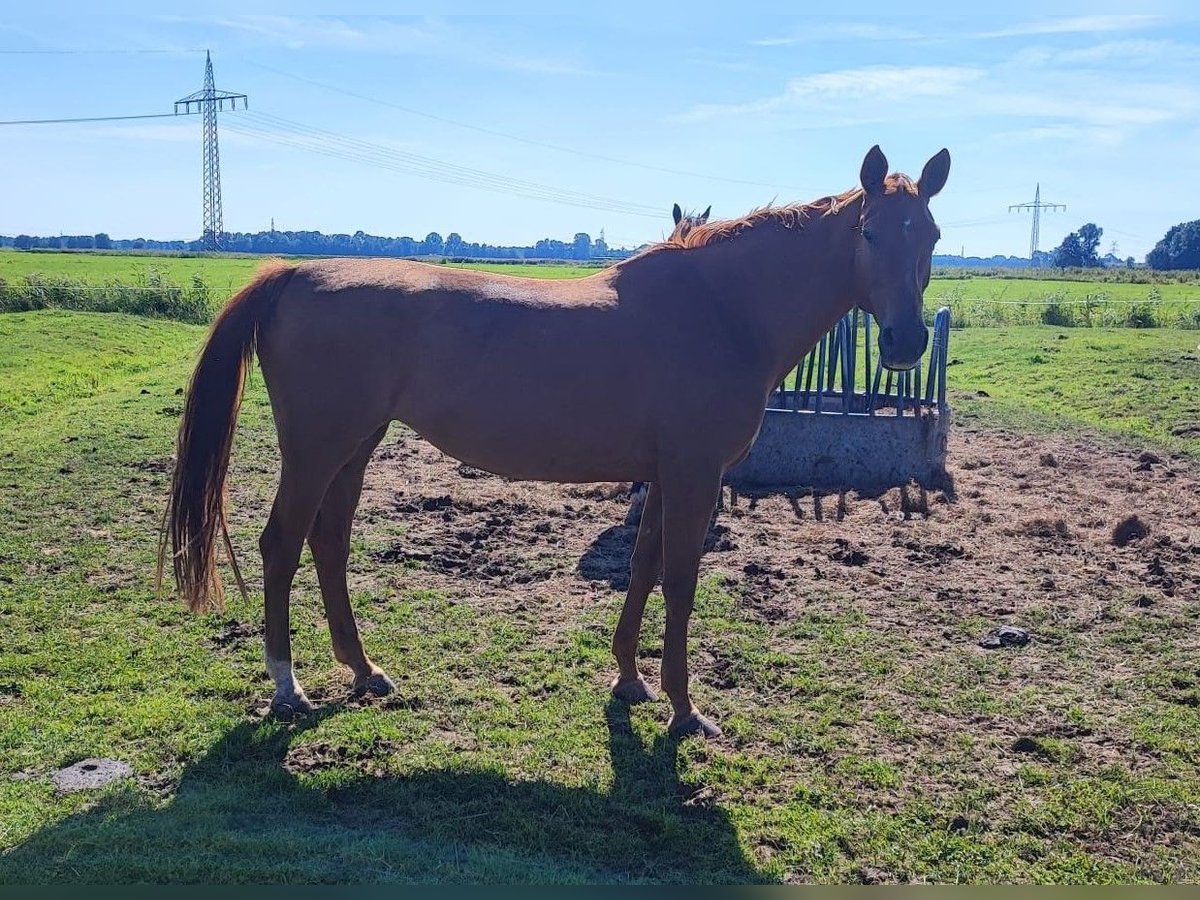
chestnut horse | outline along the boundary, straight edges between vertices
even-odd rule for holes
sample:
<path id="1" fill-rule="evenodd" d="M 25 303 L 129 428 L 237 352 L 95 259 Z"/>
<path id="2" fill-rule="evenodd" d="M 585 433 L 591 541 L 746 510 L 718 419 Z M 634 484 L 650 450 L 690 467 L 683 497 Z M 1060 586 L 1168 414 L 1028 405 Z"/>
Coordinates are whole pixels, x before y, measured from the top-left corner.
<path id="1" fill-rule="evenodd" d="M 725 470 L 743 458 L 757 435 L 769 392 L 834 323 L 856 303 L 878 319 L 881 362 L 898 371 L 914 366 L 928 342 L 921 308 L 938 232 L 927 203 L 947 181 L 950 155 L 944 149 L 926 164 L 918 182 L 888 171 L 887 160 L 877 146 L 864 157 L 860 188 L 808 204 L 761 209 L 739 219 L 710 223 L 587 278 L 557 281 L 519 278 L 397 260 L 333 259 L 269 266 L 228 302 L 216 319 L 192 378 L 180 429 L 167 523 L 177 590 L 194 611 L 222 604 L 215 544 L 224 527 L 225 482 L 244 378 L 257 351 L 274 417 L 282 460 L 278 490 L 260 543 L 264 572 L 266 666 L 276 685 L 272 708 L 283 714 L 312 709 L 294 674 L 289 633 L 289 595 L 304 541 L 311 546 L 337 659 L 353 670 L 355 690 L 384 695 L 394 684 L 365 653 L 350 604 L 346 576 L 351 528 L 368 461 L 393 419 L 402 421 L 444 452 L 470 465 L 514 479 L 560 482 L 646 481 L 651 483 L 632 558 L 630 584 L 613 643 L 618 670 L 611 692 L 629 702 L 656 698 L 637 668 L 637 643 L 646 600 L 661 572 L 666 615 L 660 682 L 671 703 L 670 732 L 718 735 L 720 730 L 697 710 L 688 692 L 687 636 L 703 542 Z M 487 385 L 483 392 L 456 390 L 462 383 Z"/>

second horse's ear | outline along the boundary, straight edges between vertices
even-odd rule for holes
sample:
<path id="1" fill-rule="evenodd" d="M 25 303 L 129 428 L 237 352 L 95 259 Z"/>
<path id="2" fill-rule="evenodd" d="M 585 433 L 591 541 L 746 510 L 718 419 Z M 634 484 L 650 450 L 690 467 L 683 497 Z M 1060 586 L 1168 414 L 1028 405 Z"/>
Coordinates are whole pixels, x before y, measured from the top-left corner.
<path id="1" fill-rule="evenodd" d="M 863 188 L 868 195 L 882 195 L 888 170 L 888 161 L 877 144 L 866 154 L 860 172 L 860 180 Z"/>
<path id="2" fill-rule="evenodd" d="M 710 204 L 699 217 L 699 221 L 702 225 L 707 222 L 711 211 L 711 206 Z"/>
<path id="3" fill-rule="evenodd" d="M 677 225 L 681 222 L 682 218 L 682 211 L 677 202 L 673 206 L 673 219 L 675 224 Z"/>

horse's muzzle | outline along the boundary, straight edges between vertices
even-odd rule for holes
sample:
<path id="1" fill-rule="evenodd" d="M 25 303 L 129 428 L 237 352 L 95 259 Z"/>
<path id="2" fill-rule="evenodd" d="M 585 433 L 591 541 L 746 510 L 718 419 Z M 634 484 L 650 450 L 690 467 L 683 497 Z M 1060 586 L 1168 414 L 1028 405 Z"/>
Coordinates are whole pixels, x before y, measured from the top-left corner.
<path id="1" fill-rule="evenodd" d="M 901 371 L 913 368 L 924 354 L 928 344 L 928 328 L 919 319 L 910 324 L 883 327 L 879 335 L 880 361 L 885 368 L 895 371 Z"/>

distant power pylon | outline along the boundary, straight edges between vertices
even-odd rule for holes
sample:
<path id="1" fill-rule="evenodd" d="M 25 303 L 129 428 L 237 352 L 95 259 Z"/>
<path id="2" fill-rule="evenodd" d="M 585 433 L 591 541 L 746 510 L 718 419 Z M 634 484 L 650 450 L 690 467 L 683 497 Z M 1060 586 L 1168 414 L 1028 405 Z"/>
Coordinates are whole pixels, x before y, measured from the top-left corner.
<path id="1" fill-rule="evenodd" d="M 1051 210 L 1060 209 L 1066 211 L 1066 205 L 1044 202 L 1040 201 L 1040 182 L 1036 187 L 1034 201 L 1009 206 L 1010 212 L 1014 210 L 1021 211 L 1032 210 L 1032 221 L 1030 251 L 1031 265 L 1038 266 L 1038 257 L 1040 230 L 1040 214 L 1043 209 Z"/>
<path id="2" fill-rule="evenodd" d="M 217 121 L 217 111 L 224 108 L 224 103 L 228 100 L 230 109 L 234 110 L 239 99 L 243 101 L 243 108 L 248 108 L 248 99 L 245 94 L 216 90 L 211 55 L 207 50 L 204 85 L 202 89 L 175 102 L 175 113 L 179 115 L 181 105 L 185 114 L 193 112 L 193 103 L 203 116 L 203 210 L 202 241 L 204 249 L 212 251 L 220 250 L 223 239 L 223 220 Z"/>

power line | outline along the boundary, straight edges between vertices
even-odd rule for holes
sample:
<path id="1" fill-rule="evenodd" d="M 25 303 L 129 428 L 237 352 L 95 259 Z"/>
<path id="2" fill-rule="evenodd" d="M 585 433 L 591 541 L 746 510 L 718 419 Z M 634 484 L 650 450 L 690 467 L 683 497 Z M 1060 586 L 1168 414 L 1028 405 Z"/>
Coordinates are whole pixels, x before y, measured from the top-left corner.
<path id="1" fill-rule="evenodd" d="M 67 48 L 45 49 L 30 49 L 0 48 L 0 55 L 84 55 L 88 54 L 107 55 L 164 54 L 184 54 L 206 52 L 202 49 L 179 48 L 175 49 L 79 49 Z"/>
<path id="2" fill-rule="evenodd" d="M 364 151 L 342 143 L 332 142 L 323 145 L 306 139 L 303 135 L 292 136 L 288 132 L 226 122 L 226 130 L 264 139 L 272 142 L 332 158 L 361 163 L 378 168 L 460 186 L 464 186 L 555 203 L 610 212 L 651 217 L 661 217 L 661 211 L 642 210 L 621 205 L 619 201 L 592 200 L 561 195 L 550 188 L 540 190 L 513 185 L 500 180 L 460 177 L 452 173 L 388 159 L 386 155 L 377 151 Z"/>
<path id="3" fill-rule="evenodd" d="M 415 165 L 425 170 L 430 170 L 473 181 L 481 181 L 538 193 L 549 193 L 561 198 L 596 203 L 626 211 L 646 213 L 656 216 L 661 216 L 661 210 L 656 206 L 624 201 L 573 190 L 553 187 L 508 176 L 462 166 L 392 147 L 341 135 L 265 113 L 255 113 L 252 117 L 268 125 L 299 133 L 302 137 L 313 137 L 322 141 L 333 140 L 349 147 L 382 154 L 390 158 Z"/>
<path id="4" fill-rule="evenodd" d="M 17 120 L 0 120 L 0 126 L 21 125 L 66 124 L 137 120 L 165 118 L 176 118 L 175 114 L 171 113 L 128 115 L 92 117 L 62 118 Z"/>
<path id="5" fill-rule="evenodd" d="M 769 183 L 706 174 L 634 161 L 528 138 L 423 111 L 353 91 L 303 76 L 289 73 L 271 66 L 250 60 L 243 60 L 248 64 L 282 76 L 371 103 L 446 124 L 544 149 L 641 169 L 678 176 L 749 186 L 793 190 L 803 192 L 803 188 L 792 185 Z"/>
<path id="6" fill-rule="evenodd" d="M 1149 242 L 1151 239 L 1141 235 L 1135 234 L 1111 227 L 1105 227 L 1103 230 L 1129 238 L 1144 242 Z"/>
<path id="7" fill-rule="evenodd" d="M 663 213 L 657 207 L 559 188 L 454 164 L 262 113 L 250 113 L 247 117 L 250 121 L 226 122 L 228 130 L 334 158 L 343 159 L 446 183 L 520 196 L 555 203 L 631 215 L 660 218 Z"/>

